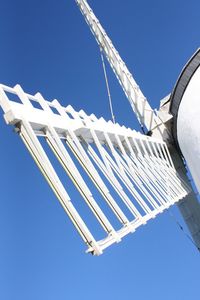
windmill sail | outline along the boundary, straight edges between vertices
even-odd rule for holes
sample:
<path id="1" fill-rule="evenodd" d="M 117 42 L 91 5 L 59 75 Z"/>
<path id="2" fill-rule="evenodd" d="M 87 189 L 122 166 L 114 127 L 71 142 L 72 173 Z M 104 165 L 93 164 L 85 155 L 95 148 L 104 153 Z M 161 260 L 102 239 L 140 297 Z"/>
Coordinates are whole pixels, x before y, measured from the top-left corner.
<path id="1" fill-rule="evenodd" d="M 156 128 L 162 123 L 159 119 L 155 114 L 153 110 L 149 104 L 146 98 L 137 84 L 132 75 L 129 71 L 126 65 L 115 48 L 112 42 L 96 17 L 88 4 L 86 0 L 76 0 L 77 5 L 79 6 L 80 10 L 83 15 L 99 45 L 103 51 L 108 61 L 124 91 L 134 112 L 136 115 L 139 122 L 146 127 L 148 131 Z"/>
<path id="2" fill-rule="evenodd" d="M 187 178 L 184 164 L 176 148 L 177 144 L 180 151 L 180 143 L 181 145 L 181 150 L 189 166 L 197 187 L 200 191 L 199 178 L 200 178 L 199 151 L 199 115 L 197 109 L 199 107 L 198 103 L 199 87 L 199 68 L 200 60 L 199 49 L 194 55 L 184 69 L 171 96 L 166 99 L 158 112 L 158 116 L 156 115 L 131 74 L 96 17 L 86 0 L 75 0 L 78 6 L 99 45 L 103 50 L 106 57 L 118 80 L 121 85 L 138 120 L 142 127 L 144 126 L 155 136 L 167 142 L 174 153 L 174 161 L 177 165 L 177 169 L 181 172 L 184 179 L 190 184 Z M 182 215 L 187 225 L 198 248 L 200 248 L 200 206 L 194 191 L 183 200 L 179 206 Z M 177 133 L 179 130 L 179 140 L 178 142 Z M 170 127 L 172 122 L 174 128 Z M 179 123 L 177 121 L 179 114 Z M 193 104 L 191 106 L 191 98 Z"/>
<path id="3" fill-rule="evenodd" d="M 183 162 L 173 144 L 170 130 L 166 125 L 154 112 L 98 21 L 85 0 L 76 0 L 79 7 L 95 37 L 99 45 L 104 52 L 130 103 L 141 125 L 154 133 L 151 137 L 142 134 L 124 126 L 106 121 L 102 118 L 98 119 L 94 114 L 88 115 L 82 110 L 78 112 L 74 110 L 72 106 L 63 107 L 56 99 L 51 102 L 44 99 L 40 93 L 34 95 L 26 94 L 18 84 L 13 88 L 0 84 L 0 105 L 4 112 L 4 117 L 7 124 L 13 125 L 44 176 L 88 248 L 88 252 L 99 255 L 111 244 L 120 242 L 122 238 L 136 229 L 172 205 L 177 202 L 195 240 L 200 246 L 200 226 L 199 222 L 200 208 L 187 178 Z M 70 179 L 86 205 L 84 209 L 77 207 L 77 202 L 74 195 L 64 181 Z M 64 171 L 64 176 L 59 176 L 52 161 L 52 153 Z M 169 120 L 172 116 L 169 112 L 165 120 Z M 168 145 L 165 141 L 170 142 L 171 148 L 169 153 Z M 174 93 L 172 96 L 180 96 L 180 93 Z M 94 229 L 98 227 L 98 235 Z M 178 102 L 174 99 L 175 107 Z"/>
<path id="4" fill-rule="evenodd" d="M 0 105 L 4 112 L 4 117 L 7 123 L 15 126 L 16 130 L 21 138 L 74 225 L 88 247 L 88 251 L 97 255 L 101 254 L 103 250 L 113 243 L 118 242 L 127 234 L 134 231 L 139 227 L 190 193 L 190 187 L 180 178 L 175 169 L 166 144 L 164 141 L 145 136 L 135 131 L 111 122 L 106 122 L 103 118 L 97 119 L 94 114 L 89 116 L 83 111 L 76 112 L 71 106 L 62 107 L 57 100 L 50 102 L 45 100 L 41 94 L 32 95 L 25 93 L 18 84 L 13 88 L 0 84 Z M 66 174 L 71 180 L 80 194 L 104 232 L 104 236 L 98 240 L 86 224 L 87 216 L 81 216 L 73 204 L 74 200 L 64 183 L 65 179 L 58 176 L 49 156 L 40 140 L 45 140 L 63 168 Z M 94 195 L 88 183 L 88 176 L 96 188 Z M 97 195 L 101 196 L 100 204 L 98 199 Z M 17 96 L 18 101 L 14 100 Z"/>

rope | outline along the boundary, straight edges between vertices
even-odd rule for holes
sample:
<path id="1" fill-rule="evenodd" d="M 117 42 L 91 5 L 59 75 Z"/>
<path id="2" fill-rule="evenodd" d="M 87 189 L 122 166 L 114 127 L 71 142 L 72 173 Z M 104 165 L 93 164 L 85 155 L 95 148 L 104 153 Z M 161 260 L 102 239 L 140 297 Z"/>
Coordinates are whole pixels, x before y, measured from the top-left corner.
<path id="1" fill-rule="evenodd" d="M 115 117 L 113 111 L 112 99 L 111 97 L 109 85 L 108 80 L 106 69 L 105 64 L 103 53 L 103 51 L 101 47 L 100 46 L 100 51 L 102 63 L 104 75 L 107 89 L 108 97 L 109 101 L 109 105 L 112 119 L 113 123 L 115 123 Z"/>

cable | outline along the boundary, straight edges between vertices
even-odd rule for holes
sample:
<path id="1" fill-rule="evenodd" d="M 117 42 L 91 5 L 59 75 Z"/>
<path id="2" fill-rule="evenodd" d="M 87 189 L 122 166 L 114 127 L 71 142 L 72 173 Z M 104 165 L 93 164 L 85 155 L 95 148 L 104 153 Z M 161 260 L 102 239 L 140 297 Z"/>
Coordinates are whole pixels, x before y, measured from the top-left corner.
<path id="1" fill-rule="evenodd" d="M 198 251 L 199 253 L 200 251 L 200 249 L 193 240 L 189 234 L 185 231 L 183 227 L 176 218 L 172 212 L 168 209 L 167 208 L 168 213 L 175 223 L 176 223 L 179 228 L 187 238 L 195 247 Z"/>
<path id="2" fill-rule="evenodd" d="M 103 53 L 103 51 L 101 47 L 100 46 L 100 51 L 102 63 L 104 74 L 105 79 L 106 83 L 107 90 L 109 102 L 109 104 L 111 115 L 113 122 L 114 124 L 115 122 L 115 117 L 113 111 L 112 100 L 111 96 L 110 91 L 108 80 L 106 69 L 105 64 Z"/>
<path id="3" fill-rule="evenodd" d="M 104 58 L 103 51 L 102 47 L 100 47 L 100 51 L 102 63 L 104 75 L 106 84 L 108 97 L 109 101 L 109 104 L 111 115 L 113 122 L 114 123 L 116 123 L 114 114 L 113 109 L 112 101 L 109 85 L 108 78 L 106 70 L 105 62 Z M 137 110 L 134 110 L 136 114 L 136 116 L 140 126 L 143 133 L 144 134 L 146 134 L 144 127 L 144 126 L 140 120 L 140 119 L 138 115 Z"/>

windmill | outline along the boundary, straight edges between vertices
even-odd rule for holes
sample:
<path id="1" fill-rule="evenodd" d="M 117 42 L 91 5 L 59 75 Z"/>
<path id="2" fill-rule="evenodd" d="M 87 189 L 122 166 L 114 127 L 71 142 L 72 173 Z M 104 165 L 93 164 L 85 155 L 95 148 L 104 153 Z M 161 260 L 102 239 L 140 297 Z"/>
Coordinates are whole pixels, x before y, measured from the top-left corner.
<path id="1" fill-rule="evenodd" d="M 98 255 L 106 248 L 112 244 L 119 241 L 126 235 L 156 216 L 171 205 L 177 203 L 187 223 L 195 242 L 199 247 L 199 206 L 191 186 L 187 178 L 184 163 L 175 145 L 174 136 L 191 170 L 192 175 L 199 180 L 193 175 L 192 162 L 187 155 L 187 151 L 179 140 L 178 129 L 179 125 L 179 105 L 184 95 L 185 90 L 198 67 L 198 51 L 186 67 L 187 72 L 181 76 L 171 96 L 164 100 L 157 115 L 151 107 L 117 52 L 86 1 L 76 1 L 96 39 L 102 51 L 108 60 L 118 79 L 142 127 L 146 127 L 148 135 L 145 135 L 110 121 L 106 122 L 103 118 L 97 119 L 94 114 L 89 116 L 82 110 L 78 112 L 70 106 L 64 107 L 56 100 L 50 102 L 45 100 L 41 94 L 32 95 L 25 93 L 18 84 L 13 88 L 4 85 L 0 85 L 0 104 L 4 112 L 4 117 L 7 123 L 13 125 L 56 195 L 65 210 L 88 247 L 88 252 Z M 40 140 L 45 140 L 65 171 L 76 187 L 101 228 L 100 239 L 96 239 L 89 229 L 84 219 L 75 207 L 71 198 L 62 181 L 58 176 Z M 88 181 L 88 177 L 94 185 L 96 190 L 104 201 L 99 203 L 92 192 Z M 79 169 L 84 170 L 84 175 Z M 181 88 L 185 82 L 185 88 Z"/>

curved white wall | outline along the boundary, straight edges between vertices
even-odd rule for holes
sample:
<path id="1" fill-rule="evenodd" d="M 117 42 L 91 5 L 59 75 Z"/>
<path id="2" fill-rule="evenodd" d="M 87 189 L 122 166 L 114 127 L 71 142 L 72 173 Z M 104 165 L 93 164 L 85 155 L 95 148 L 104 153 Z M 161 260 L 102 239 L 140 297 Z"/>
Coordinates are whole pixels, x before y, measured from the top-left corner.
<path id="1" fill-rule="evenodd" d="M 200 66 L 194 74 L 187 87 L 184 94 L 180 104 L 178 112 L 177 125 L 177 134 L 179 146 L 187 162 L 189 168 L 199 192 L 200 192 Z"/>

